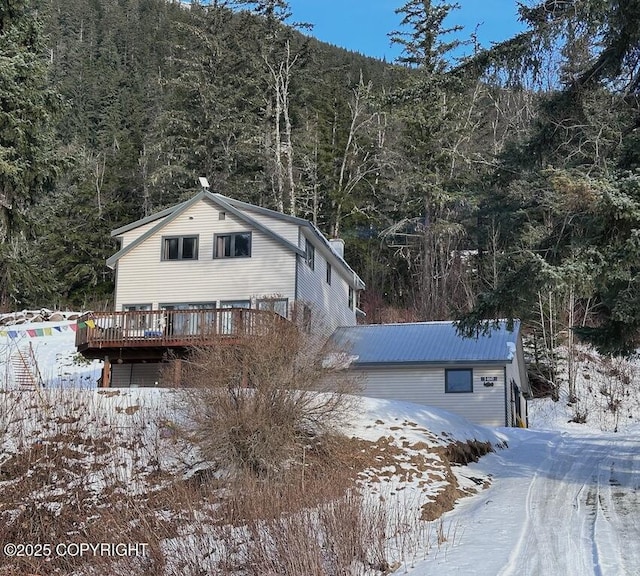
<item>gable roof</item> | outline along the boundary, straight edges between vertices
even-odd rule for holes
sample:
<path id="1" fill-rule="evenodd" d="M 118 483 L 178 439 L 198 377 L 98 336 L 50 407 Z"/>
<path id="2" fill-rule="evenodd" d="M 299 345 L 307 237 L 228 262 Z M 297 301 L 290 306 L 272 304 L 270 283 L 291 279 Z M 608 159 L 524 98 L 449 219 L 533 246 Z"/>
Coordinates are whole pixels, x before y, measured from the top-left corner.
<path id="1" fill-rule="evenodd" d="M 330 253 L 349 275 L 353 280 L 353 285 L 364 290 L 365 284 L 357 274 L 340 255 L 335 252 L 326 238 L 315 225 L 307 220 L 230 198 L 203 190 L 187 201 L 181 203 L 157 213 L 111 231 L 111 237 L 117 237 L 129 231 L 158 220 L 158 224 L 110 257 L 106 263 L 110 268 L 114 268 L 118 260 L 134 248 L 156 233 L 199 201 L 206 199 L 226 211 L 232 214 L 250 226 L 260 231 L 296 254 L 304 256 L 305 251 L 284 238 L 250 216 L 245 211 L 251 211 L 283 221 L 292 223 L 306 229 L 328 249 Z"/>
<path id="2" fill-rule="evenodd" d="M 345 259 L 335 252 L 329 241 L 313 223 L 307 220 L 262 207 L 251 204 L 217 194 L 213 194 L 213 196 L 223 199 L 230 204 L 240 209 L 245 210 L 252 211 L 280 220 L 293 223 L 301 227 L 310 231 L 310 235 L 321 242 L 325 246 L 328 251 L 352 277 L 355 286 L 361 289 L 365 289 L 365 284 L 355 271 L 352 269 Z"/>
<path id="3" fill-rule="evenodd" d="M 503 364 L 511 362 L 516 351 L 516 345 L 519 337 L 520 323 L 515 321 L 511 332 L 505 321 L 501 321 L 486 333 L 474 338 L 463 338 L 457 334 L 455 322 L 446 321 L 396 324 L 364 325 L 337 328 L 332 337 L 334 344 L 345 349 L 353 358 L 352 365 L 359 366 L 444 364 Z"/>
<path id="4" fill-rule="evenodd" d="M 156 226 L 151 228 L 132 242 L 107 259 L 107 266 L 113 268 L 119 259 L 159 231 L 201 200 L 208 200 L 224 210 L 232 214 L 250 226 L 258 230 L 293 252 L 304 256 L 304 251 L 281 236 L 230 204 L 225 197 L 205 191 L 201 191 L 188 201 L 176 205 L 163 211 L 114 230 L 111 234 L 112 237 L 119 236 L 124 233 L 154 221 L 161 219 Z"/>

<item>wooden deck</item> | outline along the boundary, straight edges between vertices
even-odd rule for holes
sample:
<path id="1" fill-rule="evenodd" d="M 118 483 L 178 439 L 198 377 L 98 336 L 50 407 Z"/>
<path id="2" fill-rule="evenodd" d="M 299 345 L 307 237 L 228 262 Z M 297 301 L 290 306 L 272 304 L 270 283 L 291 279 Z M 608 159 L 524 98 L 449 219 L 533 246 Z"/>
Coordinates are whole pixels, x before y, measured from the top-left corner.
<path id="1" fill-rule="evenodd" d="M 274 312 L 242 308 L 220 309 L 164 310 L 113 312 L 97 312 L 79 318 L 76 336 L 76 347 L 86 358 L 102 358 L 117 351 L 120 358 L 157 359 L 169 350 L 177 351 L 200 346 L 208 346 L 253 336 L 267 335 L 279 325 L 288 321 Z"/>

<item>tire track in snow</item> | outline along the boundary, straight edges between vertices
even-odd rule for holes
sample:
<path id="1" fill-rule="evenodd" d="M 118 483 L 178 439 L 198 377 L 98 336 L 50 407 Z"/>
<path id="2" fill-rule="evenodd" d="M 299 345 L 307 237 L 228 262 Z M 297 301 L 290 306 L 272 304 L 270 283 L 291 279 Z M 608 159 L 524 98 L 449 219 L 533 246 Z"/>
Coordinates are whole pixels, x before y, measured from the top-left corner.
<path id="1" fill-rule="evenodd" d="M 594 465 L 594 456 L 583 453 L 577 458 L 566 445 L 571 443 L 564 435 L 559 435 L 549 442 L 547 455 L 540 463 L 528 487 L 525 510 L 526 520 L 507 564 L 499 576 L 563 574 L 567 576 L 583 576 L 593 573 L 593 563 L 590 549 L 584 546 L 583 542 L 590 541 L 590 522 L 585 522 L 582 500 L 585 486 L 583 480 L 584 470 Z M 568 557 L 573 559 L 563 567 Z"/>
<path id="2" fill-rule="evenodd" d="M 608 576 L 637 573 L 640 562 L 640 523 L 638 516 L 640 501 L 638 490 L 640 483 L 638 445 L 636 439 L 615 437 L 564 435 L 550 442 L 548 452 L 539 462 L 537 468 L 528 483 L 523 513 L 524 520 L 507 562 L 499 572 L 499 576 L 562 574 L 566 576 Z M 524 443 L 519 449 L 529 450 L 534 446 Z"/>
<path id="3" fill-rule="evenodd" d="M 559 433 L 526 431 L 513 431 L 510 442 L 511 447 L 504 452 L 485 457 L 475 465 L 494 478 L 491 488 L 459 506 L 450 517 L 464 529 L 464 535 L 446 552 L 446 557 L 430 559 L 409 573 L 419 576 L 432 573 L 447 576 L 470 574 L 477 576 L 626 576 L 640 574 L 640 443 L 636 437 L 607 434 L 571 432 Z"/>
<path id="4" fill-rule="evenodd" d="M 638 443 L 636 438 L 615 437 L 610 439 L 607 446 L 608 458 L 604 460 L 599 470 L 597 486 L 597 502 L 593 541 L 595 551 L 594 562 L 597 558 L 600 575 L 637 574 L 639 569 L 640 547 L 640 523 L 637 518 L 640 507 L 640 499 L 638 493 L 640 482 Z"/>
<path id="5" fill-rule="evenodd" d="M 527 493 L 525 501 L 525 521 L 521 528 L 517 543 L 511 552 L 506 566 L 499 572 L 498 576 L 511 576 L 519 570 L 519 559 L 526 555 L 528 547 L 528 535 L 531 530 L 532 522 L 533 495 L 535 492 L 536 483 L 539 477 L 541 465 L 536 471 L 528 485 Z M 543 460 L 542 464 L 546 465 L 550 460 L 552 456 L 550 451 L 551 443 L 547 441 L 547 454 Z"/>

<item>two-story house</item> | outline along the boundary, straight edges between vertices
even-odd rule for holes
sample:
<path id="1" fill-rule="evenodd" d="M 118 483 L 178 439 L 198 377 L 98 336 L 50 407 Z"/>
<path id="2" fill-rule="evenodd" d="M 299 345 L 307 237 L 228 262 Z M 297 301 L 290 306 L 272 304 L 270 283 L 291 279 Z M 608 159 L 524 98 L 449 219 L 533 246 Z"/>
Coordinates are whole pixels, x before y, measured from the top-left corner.
<path id="1" fill-rule="evenodd" d="M 187 201 L 113 231 L 112 236 L 120 241 L 120 248 L 106 263 L 116 271 L 115 311 L 94 314 L 78 321 L 76 347 L 85 357 L 104 359 L 102 385 L 127 386 L 169 385 L 181 382 L 181 361 L 194 346 L 242 345 L 244 337 L 268 336 L 281 322 L 295 322 L 301 330 L 323 328 L 337 346 L 352 356 L 351 369 L 364 381 L 364 395 L 421 403 L 455 412 L 474 422 L 489 425 L 527 425 L 527 399 L 531 393 L 526 373 L 519 322 L 511 328 L 501 321 L 486 334 L 464 339 L 451 322 L 356 326 L 358 295 L 365 285 L 343 258 L 343 242 L 327 240 L 311 222 L 205 191 Z"/>
<path id="2" fill-rule="evenodd" d="M 120 249 L 106 263 L 116 271 L 115 312 L 95 314 L 80 326 L 77 337 L 78 350 L 88 357 L 105 359 L 103 382 L 118 385 L 152 385 L 160 380 L 159 363 L 171 352 L 178 358 L 194 345 L 210 345 L 265 329 L 270 321 L 294 320 L 303 325 L 318 317 L 328 335 L 338 326 L 356 325 L 358 294 L 365 284 L 344 259 L 342 240 L 328 240 L 311 222 L 203 190 L 188 201 L 112 231 L 112 236 L 120 241 Z"/>

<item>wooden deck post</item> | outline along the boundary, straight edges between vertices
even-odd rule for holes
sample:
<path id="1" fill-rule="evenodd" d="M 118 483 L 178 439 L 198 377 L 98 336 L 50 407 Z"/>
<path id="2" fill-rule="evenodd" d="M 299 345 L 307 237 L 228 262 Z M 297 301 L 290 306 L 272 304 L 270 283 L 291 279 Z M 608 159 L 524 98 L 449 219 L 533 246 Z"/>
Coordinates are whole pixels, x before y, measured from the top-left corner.
<path id="1" fill-rule="evenodd" d="M 181 387 L 182 369 L 182 360 L 178 358 L 173 361 L 173 387 Z"/>
<path id="2" fill-rule="evenodd" d="M 111 363 L 108 356 L 105 356 L 104 361 L 102 372 L 101 382 L 100 383 L 100 387 L 105 388 L 109 388 L 111 381 Z"/>

